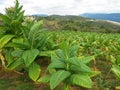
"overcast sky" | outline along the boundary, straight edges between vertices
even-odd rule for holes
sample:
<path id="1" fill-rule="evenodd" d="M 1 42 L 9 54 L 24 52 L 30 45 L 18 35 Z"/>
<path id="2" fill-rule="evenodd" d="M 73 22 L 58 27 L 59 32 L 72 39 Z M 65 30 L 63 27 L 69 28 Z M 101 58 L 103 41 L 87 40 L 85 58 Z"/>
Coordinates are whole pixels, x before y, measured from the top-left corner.
<path id="1" fill-rule="evenodd" d="M 20 4 L 24 6 L 25 14 L 47 14 L 51 15 L 51 14 L 68 15 L 78 15 L 84 13 L 120 13 L 120 0 L 19 0 Z M 0 12 L 4 13 L 4 9 L 7 7 L 12 6 L 14 5 L 14 1 L 16 0 L 0 0 Z"/>

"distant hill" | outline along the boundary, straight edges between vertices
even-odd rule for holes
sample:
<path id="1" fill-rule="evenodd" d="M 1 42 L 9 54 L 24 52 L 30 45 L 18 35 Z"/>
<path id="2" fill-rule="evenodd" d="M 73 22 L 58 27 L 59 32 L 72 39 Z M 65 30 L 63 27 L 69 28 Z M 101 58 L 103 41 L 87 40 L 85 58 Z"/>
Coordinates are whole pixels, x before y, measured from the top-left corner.
<path id="1" fill-rule="evenodd" d="M 43 27 L 49 30 L 72 30 L 76 31 L 89 32 L 104 32 L 108 33 L 113 32 L 119 32 L 120 34 L 120 23 L 117 23 L 104 20 L 99 20 L 87 18 L 79 16 L 69 15 L 62 16 L 58 15 L 51 15 L 49 16 L 45 16 L 47 17 L 41 16 L 33 16 L 38 20 L 44 20 L 44 22 Z"/>
<path id="2" fill-rule="evenodd" d="M 90 18 L 97 19 L 108 20 L 118 22 L 120 22 L 120 13 L 116 13 L 104 14 L 100 13 L 102 14 L 96 13 L 97 14 L 91 13 L 87 13 L 79 15 L 81 16 Z"/>

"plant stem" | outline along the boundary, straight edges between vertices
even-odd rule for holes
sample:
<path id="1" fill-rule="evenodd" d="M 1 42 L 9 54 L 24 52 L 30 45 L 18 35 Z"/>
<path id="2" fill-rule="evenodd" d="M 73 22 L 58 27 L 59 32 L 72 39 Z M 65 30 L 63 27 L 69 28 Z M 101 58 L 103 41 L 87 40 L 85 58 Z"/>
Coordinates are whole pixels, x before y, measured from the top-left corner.
<path id="1" fill-rule="evenodd" d="M 67 83 L 66 82 L 63 86 L 62 90 L 70 90 L 70 85 Z"/>
<path id="2" fill-rule="evenodd" d="M 0 51 L 0 57 L 2 64 L 2 65 L 5 69 L 5 59 L 3 55 L 2 56 L 2 51 Z"/>
<path id="3" fill-rule="evenodd" d="M 20 75 L 24 75 L 25 74 L 17 71 L 15 69 L 14 72 Z"/>

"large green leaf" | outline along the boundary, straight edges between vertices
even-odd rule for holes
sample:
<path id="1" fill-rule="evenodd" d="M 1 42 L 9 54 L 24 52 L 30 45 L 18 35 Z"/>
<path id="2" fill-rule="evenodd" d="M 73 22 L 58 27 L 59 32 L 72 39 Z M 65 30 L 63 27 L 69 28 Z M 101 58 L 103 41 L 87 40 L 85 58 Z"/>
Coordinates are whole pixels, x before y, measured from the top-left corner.
<path id="1" fill-rule="evenodd" d="M 31 35 L 33 31 L 38 30 L 40 29 L 43 23 L 42 19 L 41 21 L 39 21 L 32 26 L 31 29 L 30 33 Z"/>
<path id="2" fill-rule="evenodd" d="M 44 47 L 46 43 L 48 38 L 46 34 L 45 36 L 43 36 L 40 38 L 39 39 L 37 43 L 35 44 L 35 48 L 39 48 L 40 50 L 44 48 L 42 47 Z M 41 35 L 40 34 L 40 36 L 41 36 Z"/>
<path id="3" fill-rule="evenodd" d="M 3 36 L 0 40 L 0 49 L 4 47 L 14 36 L 15 35 L 7 35 Z"/>
<path id="4" fill-rule="evenodd" d="M 38 77 L 39 79 L 41 69 L 40 68 L 40 67 L 37 63 L 33 62 L 29 67 L 29 76 L 33 81 L 37 81 Z"/>
<path id="5" fill-rule="evenodd" d="M 10 47 L 14 47 L 22 49 L 29 49 L 30 47 L 28 43 L 24 42 L 25 43 L 21 42 L 14 42 L 10 43 L 6 46 Z"/>
<path id="6" fill-rule="evenodd" d="M 33 61 L 34 61 L 37 56 L 38 56 L 39 52 L 37 49 L 30 49 L 32 50 L 27 50 L 23 52 L 22 58 L 24 59 L 24 62 L 27 68 Z"/>
<path id="7" fill-rule="evenodd" d="M 83 86 L 81 87 L 91 88 L 92 86 L 92 82 L 89 76 L 88 75 L 80 74 L 81 75 L 77 74 L 73 74 L 72 76 L 71 74 L 70 81 L 73 85 Z"/>
<path id="8" fill-rule="evenodd" d="M 51 55 L 51 61 L 53 62 L 57 60 L 59 61 L 59 60 L 64 62 L 64 59 L 60 58 L 54 53 Z"/>
<path id="9" fill-rule="evenodd" d="M 51 55 L 52 54 L 56 51 L 52 50 L 54 51 L 48 51 L 50 50 L 46 51 L 40 51 L 39 56 L 46 56 L 50 57 Z"/>
<path id="10" fill-rule="evenodd" d="M 82 66 L 71 65 L 70 68 L 73 72 L 80 73 L 91 73 L 92 71 L 87 65 L 83 64 L 80 65 Z"/>
<path id="11" fill-rule="evenodd" d="M 62 70 L 56 72 L 51 76 L 50 81 L 50 88 L 53 89 L 58 85 L 64 80 L 68 77 L 70 76 L 70 72 Z"/>
<path id="12" fill-rule="evenodd" d="M 86 74 L 89 75 L 91 77 L 92 77 L 96 76 L 102 72 L 99 71 L 93 71 L 89 73 Z"/>
<path id="13" fill-rule="evenodd" d="M 116 76 L 120 79 L 120 66 L 116 65 L 112 65 L 112 70 Z"/>
<path id="14" fill-rule="evenodd" d="M 29 34 L 29 39 L 33 39 L 35 36 L 35 34 L 37 34 L 39 30 L 40 30 L 43 23 L 43 21 L 40 21 L 36 23 L 31 27 Z"/>
<path id="15" fill-rule="evenodd" d="M 110 55 L 110 59 L 111 57 L 110 61 L 114 64 L 116 64 L 116 58 L 114 56 Z"/>
<path id="16" fill-rule="evenodd" d="M 75 72 L 83 72 L 90 73 L 91 71 L 91 69 L 86 65 L 79 60 L 75 57 L 68 59 L 68 62 L 71 64 L 70 69 Z"/>
<path id="17" fill-rule="evenodd" d="M 6 67 L 11 70 L 14 69 L 20 65 L 23 64 L 23 60 L 24 59 L 20 58 L 16 60 L 15 60 L 10 64 Z"/>
<path id="18" fill-rule="evenodd" d="M 6 50 L 5 53 L 5 58 L 7 62 L 8 65 L 12 63 L 13 61 L 13 56 L 11 54 L 11 50 Z"/>
<path id="19" fill-rule="evenodd" d="M 12 51 L 11 54 L 13 57 L 21 57 L 24 51 L 25 50 L 14 50 L 16 51 Z"/>
<path id="20" fill-rule="evenodd" d="M 66 59 L 65 55 L 61 49 L 58 49 L 56 52 L 56 54 L 59 58 Z"/>
<path id="21" fill-rule="evenodd" d="M 59 46 L 61 47 L 61 51 L 62 51 L 66 59 L 67 58 L 69 57 L 69 52 L 70 46 L 68 42 L 64 42 Z"/>
<path id="22" fill-rule="evenodd" d="M 78 45 L 77 47 L 77 45 L 73 45 L 75 46 L 70 47 L 69 53 L 69 57 L 73 57 L 76 56 L 77 52 Z"/>
<path id="23" fill-rule="evenodd" d="M 30 48 L 30 44 L 26 41 L 24 41 L 25 37 L 24 39 L 22 38 L 16 38 L 12 40 L 12 43 L 9 43 L 8 46 L 14 47 L 22 49 L 26 49 Z"/>
<path id="24" fill-rule="evenodd" d="M 11 22 L 8 16 L 4 15 L 0 15 L 0 17 L 4 23 L 8 23 L 9 24 Z"/>
<path id="25" fill-rule="evenodd" d="M 66 68 L 66 66 L 64 62 L 57 60 L 53 62 L 48 66 L 47 70 L 48 69 L 59 68 Z"/>
<path id="26" fill-rule="evenodd" d="M 37 80 L 37 82 L 48 83 L 50 80 L 51 76 L 49 75 L 45 75 L 47 76 L 39 77 L 41 78 Z"/>
<path id="27" fill-rule="evenodd" d="M 90 62 L 90 61 L 94 59 L 94 56 L 85 56 L 83 57 L 78 57 L 78 58 L 81 62 L 86 64 Z"/>

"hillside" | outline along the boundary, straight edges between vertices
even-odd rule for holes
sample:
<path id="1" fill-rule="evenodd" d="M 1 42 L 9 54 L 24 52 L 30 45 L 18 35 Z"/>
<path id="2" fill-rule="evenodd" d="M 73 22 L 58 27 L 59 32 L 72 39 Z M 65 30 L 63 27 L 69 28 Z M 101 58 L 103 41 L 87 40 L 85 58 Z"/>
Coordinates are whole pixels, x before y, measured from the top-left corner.
<path id="1" fill-rule="evenodd" d="M 118 22 L 120 22 L 120 13 L 116 13 L 104 14 L 100 13 L 102 14 L 97 13 L 93 14 L 95 13 L 84 13 L 86 14 L 81 14 L 81 16 L 90 18 L 97 19 L 108 20 Z"/>
<path id="2" fill-rule="evenodd" d="M 52 16 L 33 16 L 38 20 L 42 20 L 42 19 L 44 20 L 44 24 L 43 27 L 48 29 L 51 30 L 69 30 L 80 31 L 84 31 L 82 32 L 86 31 L 89 32 L 87 31 L 94 32 L 109 32 L 107 33 L 112 32 L 120 32 L 120 25 L 110 22 L 103 20 L 97 20 L 86 18 L 79 16 L 74 16 L 70 15 L 64 16 L 54 15 L 50 15 Z"/>

